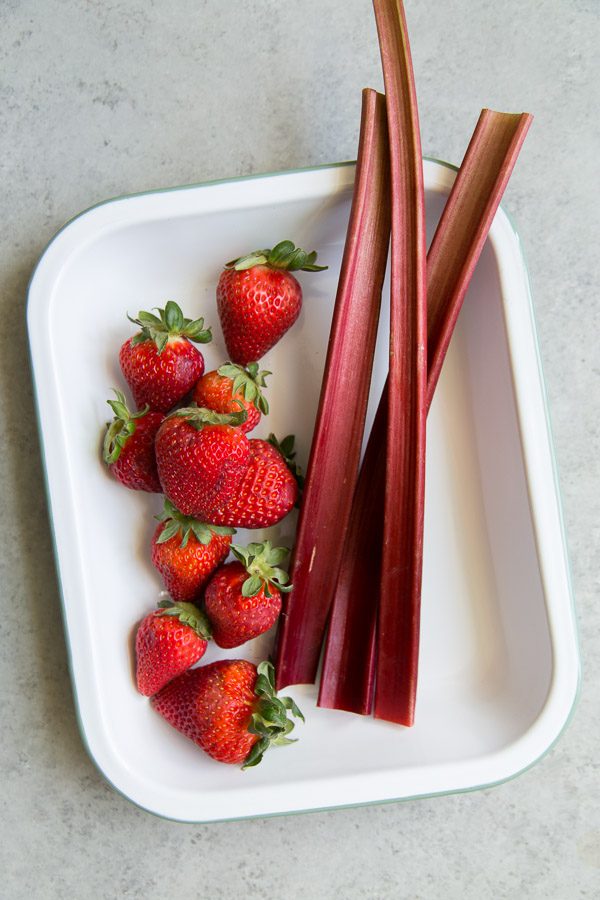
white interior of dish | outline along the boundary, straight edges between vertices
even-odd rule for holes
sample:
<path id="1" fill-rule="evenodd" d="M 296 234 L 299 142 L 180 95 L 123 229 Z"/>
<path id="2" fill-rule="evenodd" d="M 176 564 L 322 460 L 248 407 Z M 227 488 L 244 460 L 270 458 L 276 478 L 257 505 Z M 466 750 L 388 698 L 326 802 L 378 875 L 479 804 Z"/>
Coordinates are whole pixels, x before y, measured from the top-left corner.
<path id="1" fill-rule="evenodd" d="M 223 261 L 289 237 L 308 250 L 316 248 L 328 271 L 300 276 L 305 292 L 303 313 L 294 328 L 262 362 L 273 372 L 268 393 L 272 413 L 253 436 L 296 433 L 301 463 L 307 462 L 350 203 L 353 167 L 344 166 L 151 194 L 102 205 L 76 220 L 51 244 L 34 279 L 30 301 L 31 339 L 73 674 L 82 728 L 93 758 L 117 788 L 146 808 L 178 819 L 205 820 L 385 799 L 470 787 L 509 776 L 534 760 L 558 733 L 573 699 L 577 663 L 560 528 L 524 267 L 517 239 L 503 213 L 499 213 L 466 298 L 429 417 L 421 656 L 416 725 L 407 729 L 345 713 L 316 709 L 314 686 L 290 689 L 307 717 L 297 729 L 298 744 L 270 752 L 261 766 L 247 773 L 215 763 L 161 720 L 135 691 L 131 640 L 137 623 L 154 605 L 162 588 L 149 560 L 149 543 L 160 498 L 125 490 L 106 475 L 98 451 L 111 386 L 124 387 L 117 360 L 119 346 L 133 331 L 125 316 L 176 299 L 189 317 L 204 316 L 216 339 L 204 349 L 208 370 L 227 358 L 215 308 L 214 287 Z M 431 234 L 454 174 L 441 164 L 426 162 L 427 218 Z M 374 372 L 369 422 L 386 375 L 387 305 L 386 292 Z M 258 660 L 268 654 L 272 635 L 229 653 L 210 649 L 203 663 L 225 655 Z M 277 543 L 292 541 L 294 517 L 270 531 Z M 557 682 L 557 648 L 565 653 L 565 680 Z M 538 512 L 542 503 L 549 504 L 541 534 Z"/>

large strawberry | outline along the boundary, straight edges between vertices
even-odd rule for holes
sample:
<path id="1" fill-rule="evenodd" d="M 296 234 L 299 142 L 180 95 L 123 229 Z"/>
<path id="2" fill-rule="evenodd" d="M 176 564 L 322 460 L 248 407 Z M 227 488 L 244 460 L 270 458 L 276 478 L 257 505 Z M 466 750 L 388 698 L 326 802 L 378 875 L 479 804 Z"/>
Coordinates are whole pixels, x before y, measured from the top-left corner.
<path id="1" fill-rule="evenodd" d="M 213 338 L 210 329 L 204 329 L 204 322 L 202 318 L 193 321 L 184 317 L 180 308 L 174 301 L 168 301 L 164 309 L 157 309 L 158 315 L 140 310 L 137 319 L 129 319 L 142 329 L 122 345 L 119 356 L 121 368 L 138 405 L 148 404 L 151 409 L 166 412 L 173 408 L 193 387 L 204 371 L 204 358 L 192 342 L 207 343 Z"/>
<path id="2" fill-rule="evenodd" d="M 130 412 L 123 393 L 115 389 L 116 400 L 107 401 L 114 414 L 114 419 L 107 427 L 103 448 L 103 459 L 116 479 L 128 488 L 152 492 L 162 492 L 158 476 L 154 445 L 156 433 L 164 417 L 161 413 L 150 412 L 147 406 L 135 413 Z"/>
<path id="3" fill-rule="evenodd" d="M 210 635 L 210 629 L 203 613 L 190 603 L 173 603 L 169 600 L 164 600 L 159 604 L 159 608 L 145 617 L 139 626 L 136 636 L 136 679 L 139 692 L 147 696 L 153 696 L 170 681 L 187 670 L 204 655 Z"/>
<path id="4" fill-rule="evenodd" d="M 169 500 L 165 500 L 161 521 L 152 539 L 151 558 L 153 564 L 161 574 L 166 588 L 175 601 L 193 601 L 199 598 L 202 589 L 212 573 L 228 555 L 231 542 L 231 536 L 236 530 L 230 527 L 206 524 L 180 513 Z"/>
<path id="5" fill-rule="evenodd" d="M 250 442 L 238 426 L 247 420 L 245 410 L 229 414 L 220 414 L 204 408 L 188 407 L 177 411 L 165 419 L 158 431 L 155 445 L 159 477 L 165 496 L 185 515 L 219 525 L 232 525 L 224 519 L 228 506 L 241 486 L 250 462 Z"/>
<path id="6" fill-rule="evenodd" d="M 290 551 L 285 547 L 273 548 L 268 540 L 263 543 L 251 543 L 245 548 L 232 545 L 231 550 L 238 560 L 219 567 L 211 578 L 206 588 L 204 599 L 204 607 L 210 621 L 214 640 L 220 647 L 229 649 L 240 645 L 262 634 L 274 625 L 281 611 L 281 592 L 291 591 L 287 572 L 279 567 Z"/>
<path id="7" fill-rule="evenodd" d="M 288 716 L 288 712 L 304 721 L 302 713 L 290 697 L 277 697 L 273 665 L 267 661 L 256 666 L 244 660 L 235 659 L 220 661 L 188 671 L 165 686 L 151 701 L 155 710 L 175 728 L 198 745 L 216 761 L 233 764 L 242 764 L 244 769 L 258 764 L 270 746 L 284 745 L 294 742 L 288 737 L 295 724 Z"/>
<path id="8" fill-rule="evenodd" d="M 308 253 L 298 248 L 290 241 L 282 241 L 272 249 L 258 250 L 228 263 L 220 277 L 217 288 L 217 306 L 228 353 L 234 362 L 245 365 L 264 356 L 281 338 L 294 323 L 300 314 L 302 302 L 302 290 L 298 281 L 290 272 L 299 270 L 314 272 L 328 267 L 316 265 L 317 252 Z"/>
<path id="9" fill-rule="evenodd" d="M 219 518 L 219 523 L 252 529 L 269 527 L 277 523 L 291 511 L 297 501 L 298 493 L 298 484 L 279 451 L 267 441 L 256 439 L 249 439 L 250 458 L 248 467 L 238 488 Z"/>
<path id="10" fill-rule="evenodd" d="M 201 407 L 205 407 L 221 413 L 237 412 L 241 404 L 247 413 L 247 420 L 240 427 L 246 434 L 258 425 L 262 414 L 268 415 L 269 409 L 268 403 L 261 390 L 266 384 L 266 376 L 272 373 L 265 371 L 260 371 L 257 362 L 251 362 L 245 368 L 228 362 L 217 370 L 206 373 L 198 382 L 191 398 Z"/>

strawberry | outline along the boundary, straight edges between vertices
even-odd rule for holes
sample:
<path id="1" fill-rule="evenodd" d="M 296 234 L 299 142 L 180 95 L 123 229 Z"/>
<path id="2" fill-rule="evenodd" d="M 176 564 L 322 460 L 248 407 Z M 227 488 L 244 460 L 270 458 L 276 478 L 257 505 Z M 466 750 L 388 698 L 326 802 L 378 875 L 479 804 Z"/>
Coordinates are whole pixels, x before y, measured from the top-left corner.
<path id="1" fill-rule="evenodd" d="M 263 543 L 251 543 L 246 548 L 232 545 L 231 550 L 238 560 L 219 567 L 210 580 L 205 590 L 204 607 L 210 621 L 214 640 L 220 647 L 229 649 L 240 645 L 267 631 L 276 622 L 281 610 L 281 592 L 291 591 L 288 574 L 278 566 L 290 551 L 285 547 L 273 548 L 268 540 Z"/>
<path id="2" fill-rule="evenodd" d="M 258 250 L 227 263 L 220 277 L 217 288 L 217 307 L 228 352 L 234 362 L 245 365 L 264 356 L 281 338 L 294 323 L 300 314 L 302 302 L 302 288 L 291 271 L 320 271 L 328 267 L 315 265 L 317 256 L 315 251 L 308 253 L 298 248 L 290 241 L 282 241 L 272 249 Z"/>
<path id="3" fill-rule="evenodd" d="M 220 414 L 204 408 L 188 407 L 177 411 L 165 419 L 158 431 L 155 444 L 159 478 L 166 497 L 185 515 L 219 525 L 232 525 L 230 521 L 223 521 L 225 511 L 241 485 L 250 462 L 250 442 L 238 426 L 247 420 L 245 410 L 229 414 Z"/>
<path id="4" fill-rule="evenodd" d="M 258 439 L 249 439 L 250 462 L 242 481 L 235 494 L 230 500 L 219 518 L 219 523 L 246 528 L 265 528 L 275 524 L 287 515 L 295 505 L 298 495 L 298 487 L 297 482 L 278 450 L 266 441 Z"/>
<path id="5" fill-rule="evenodd" d="M 231 542 L 231 536 L 236 530 L 230 527 L 206 524 L 180 513 L 169 500 L 165 500 L 161 521 L 152 539 L 151 559 L 153 564 L 162 576 L 166 588 L 175 601 L 193 601 L 199 597 L 201 590 L 214 570 L 228 555 Z"/>
<path id="6" fill-rule="evenodd" d="M 152 706 L 171 725 L 198 745 L 216 761 L 233 764 L 243 764 L 242 769 L 257 765 L 270 745 L 284 745 L 295 742 L 288 737 L 295 724 L 288 716 L 288 712 L 304 721 L 304 716 L 290 697 L 278 697 L 275 688 L 274 668 L 270 662 L 262 662 L 256 667 L 244 659 L 218 661 L 186 672 L 166 685 L 151 701 Z"/>
<path id="7" fill-rule="evenodd" d="M 162 489 L 158 477 L 154 445 L 156 433 L 164 418 L 161 413 L 150 412 L 147 406 L 135 413 L 131 413 L 127 406 L 124 394 L 115 389 L 116 400 L 107 401 L 116 416 L 107 427 L 103 448 L 103 459 L 116 479 L 128 488 L 160 493 Z"/>
<path id="8" fill-rule="evenodd" d="M 169 600 L 164 600 L 159 604 L 159 608 L 145 617 L 140 624 L 136 636 L 136 676 L 138 691 L 146 696 L 152 696 L 174 678 L 182 674 L 204 655 L 210 635 L 210 629 L 204 616 L 196 607 L 189 603 L 173 603 Z"/>
<path id="9" fill-rule="evenodd" d="M 190 342 L 207 343 L 213 338 L 209 329 L 204 330 L 204 322 L 202 318 L 193 321 L 185 318 L 179 306 L 174 301 L 168 301 L 164 309 L 158 309 L 158 316 L 148 312 L 140 311 L 137 319 L 129 319 L 142 329 L 122 345 L 119 356 L 121 368 L 138 405 L 147 404 L 153 410 L 167 412 L 191 390 L 204 371 L 204 359 L 200 351 Z"/>
<path id="10" fill-rule="evenodd" d="M 247 420 L 240 427 L 244 433 L 248 433 L 260 423 L 261 413 L 267 415 L 269 411 L 268 403 L 261 390 L 266 384 L 266 376 L 272 373 L 265 371 L 259 371 L 258 363 L 252 362 L 245 368 L 228 362 L 217 370 L 205 374 L 198 382 L 191 397 L 199 406 L 208 408 L 221 413 L 237 412 L 240 405 L 247 411 Z"/>

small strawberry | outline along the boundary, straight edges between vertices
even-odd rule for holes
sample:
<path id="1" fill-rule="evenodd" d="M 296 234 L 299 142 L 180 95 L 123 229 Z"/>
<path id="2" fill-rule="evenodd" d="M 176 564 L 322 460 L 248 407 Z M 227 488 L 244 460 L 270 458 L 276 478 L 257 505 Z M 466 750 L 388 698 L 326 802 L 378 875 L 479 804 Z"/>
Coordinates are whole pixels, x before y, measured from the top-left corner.
<path id="1" fill-rule="evenodd" d="M 302 288 L 291 272 L 298 270 L 314 272 L 328 268 L 316 265 L 317 252 L 308 253 L 298 248 L 290 241 L 282 241 L 272 249 L 258 250 L 227 263 L 220 277 L 217 288 L 217 306 L 227 349 L 232 361 L 244 365 L 263 356 L 275 345 L 298 318 L 302 303 Z"/>
<path id="2" fill-rule="evenodd" d="M 135 413 L 131 413 L 127 406 L 124 394 L 115 389 L 116 400 L 107 401 L 116 416 L 107 427 L 103 448 L 103 459 L 116 479 L 128 488 L 160 493 L 162 489 L 158 477 L 154 445 L 156 433 L 164 418 L 161 413 L 150 412 L 147 406 Z"/>
<path id="3" fill-rule="evenodd" d="M 208 343 L 212 338 L 210 329 L 204 330 L 204 322 L 202 318 L 193 321 L 184 317 L 180 308 L 174 301 L 168 301 L 164 309 L 158 309 L 158 316 L 141 310 L 137 319 L 129 319 L 135 324 L 140 326 L 141 330 L 122 345 L 119 357 L 121 368 L 138 405 L 147 404 L 153 410 L 167 412 L 191 390 L 204 371 L 204 358 L 191 342 Z"/>
<path id="4" fill-rule="evenodd" d="M 204 408 L 188 407 L 177 411 L 165 419 L 158 431 L 155 444 L 159 478 L 166 497 L 185 515 L 219 525 L 232 525 L 230 521 L 223 521 L 224 512 L 240 487 L 250 462 L 250 442 L 238 426 L 247 420 L 245 410 L 229 414 L 220 414 Z"/>
<path id="5" fill-rule="evenodd" d="M 273 548 L 268 540 L 263 543 L 251 543 L 246 548 L 232 545 L 231 549 L 237 560 L 219 567 L 211 578 L 206 588 L 204 600 L 204 607 L 210 621 L 215 643 L 226 649 L 236 647 L 260 635 L 272 627 L 281 612 L 281 592 L 291 591 L 287 572 L 278 567 L 290 551 L 285 547 Z"/>
<path id="6" fill-rule="evenodd" d="M 266 441 L 258 439 L 249 439 L 250 454 L 249 465 L 241 483 L 219 518 L 219 523 L 252 529 L 270 527 L 285 517 L 295 505 L 298 495 L 298 484 L 278 450 Z"/>
<path id="7" fill-rule="evenodd" d="M 295 742 L 288 737 L 295 723 L 287 716 L 288 712 L 304 721 L 304 716 L 290 697 L 278 697 L 275 688 L 274 668 L 270 662 L 262 662 L 256 667 L 246 660 L 234 659 L 220 661 L 188 671 L 165 686 L 151 701 L 152 706 L 171 725 L 198 745 L 215 760 L 231 764 L 242 764 L 244 769 L 257 765 L 271 745 L 285 745 Z"/>
<path id="8" fill-rule="evenodd" d="M 228 555 L 231 542 L 231 536 L 236 530 L 230 527 L 205 524 L 193 518 L 185 516 L 178 511 L 169 500 L 165 500 L 161 521 L 152 539 L 151 558 L 153 564 L 162 576 L 166 589 L 175 601 L 192 601 L 197 600 L 203 587 L 212 573 Z"/>
<path id="9" fill-rule="evenodd" d="M 170 681 L 185 672 L 204 655 L 210 635 L 210 629 L 203 613 L 190 603 L 173 603 L 169 600 L 159 602 L 159 608 L 145 617 L 142 621 L 136 635 L 136 676 L 138 691 L 146 696 L 153 696 Z"/>
<path id="10" fill-rule="evenodd" d="M 262 414 L 268 415 L 269 409 L 268 403 L 261 390 L 266 384 L 266 376 L 272 373 L 265 371 L 259 371 L 258 363 L 252 362 L 245 368 L 228 362 L 217 370 L 205 374 L 198 382 L 191 397 L 199 406 L 208 408 L 221 413 L 237 412 L 241 404 L 247 413 L 247 420 L 240 427 L 244 433 L 248 433 L 258 425 Z"/>

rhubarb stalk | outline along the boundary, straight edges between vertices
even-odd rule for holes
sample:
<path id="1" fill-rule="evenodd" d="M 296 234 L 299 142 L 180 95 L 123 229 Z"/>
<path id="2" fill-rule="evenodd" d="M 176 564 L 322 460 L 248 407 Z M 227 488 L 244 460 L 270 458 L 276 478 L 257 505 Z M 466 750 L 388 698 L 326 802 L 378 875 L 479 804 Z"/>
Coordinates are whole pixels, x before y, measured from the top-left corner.
<path id="1" fill-rule="evenodd" d="M 485 109 L 480 116 L 436 231 L 427 258 L 428 364 L 427 410 L 431 403 L 439 375 L 467 288 L 532 119 L 529 114 L 507 114 Z M 375 637 L 378 597 L 372 586 L 378 582 L 380 562 L 376 542 L 380 526 L 385 476 L 386 395 L 384 391 L 369 439 L 358 482 L 334 600 L 325 651 L 319 698 L 319 706 L 370 714 L 373 701 L 375 662 Z"/>
<path id="2" fill-rule="evenodd" d="M 357 478 L 389 239 L 389 171 L 385 100 L 372 89 L 363 92 L 360 140 L 352 205 L 334 311 L 320 399 L 290 572 L 292 591 L 287 595 L 280 623 L 276 654 L 277 686 L 315 681 L 325 626 L 334 589 Z"/>
<path id="3" fill-rule="evenodd" d="M 427 375 L 426 340 L 426 258 L 423 173 L 416 95 L 405 15 L 401 0 L 373 0 L 383 66 L 390 150 L 392 213 L 389 366 L 387 404 L 386 474 L 374 709 L 375 717 L 410 725 L 413 719 L 419 640 L 419 616 L 421 585 L 425 472 L 426 381 Z"/>

